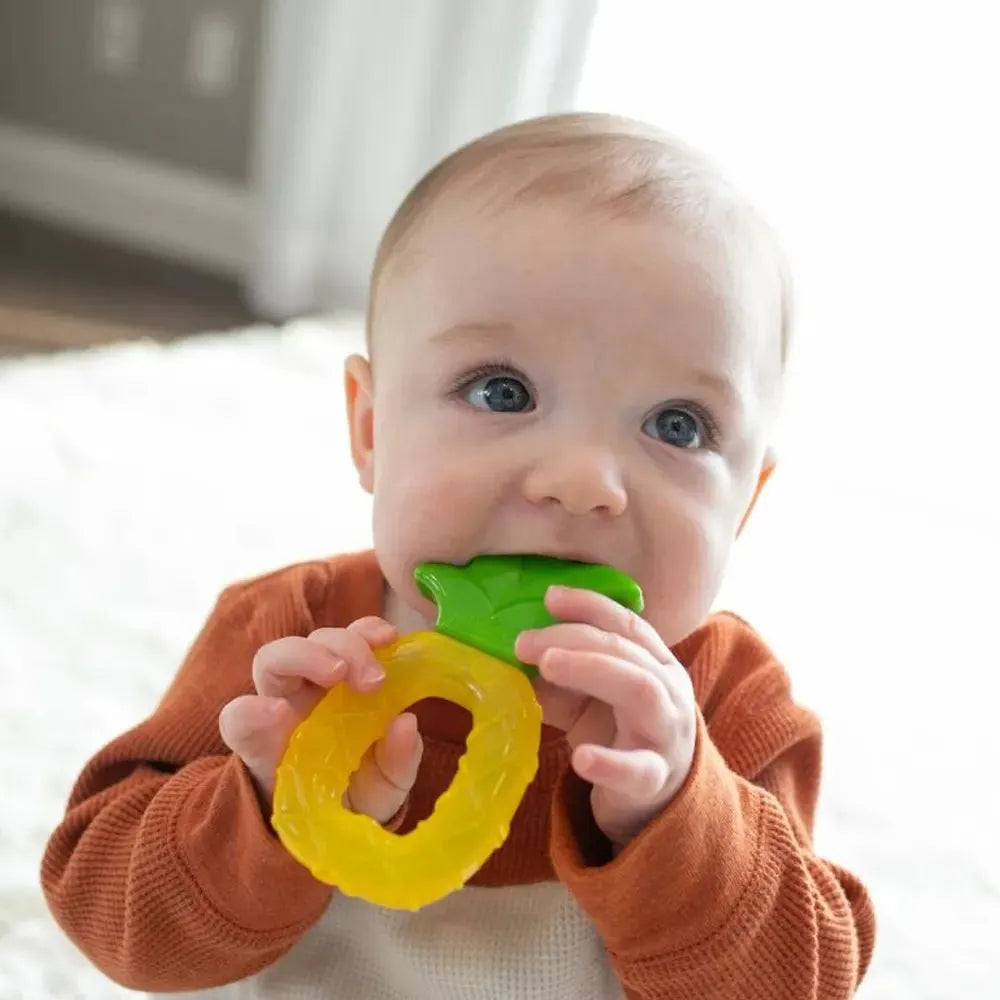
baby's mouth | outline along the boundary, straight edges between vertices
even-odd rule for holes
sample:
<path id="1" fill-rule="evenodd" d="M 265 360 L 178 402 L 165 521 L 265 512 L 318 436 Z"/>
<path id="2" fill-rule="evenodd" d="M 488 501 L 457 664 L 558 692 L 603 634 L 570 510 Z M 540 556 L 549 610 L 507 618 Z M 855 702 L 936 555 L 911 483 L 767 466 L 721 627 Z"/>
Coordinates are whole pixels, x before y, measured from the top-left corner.
<path id="1" fill-rule="evenodd" d="M 601 565 L 606 564 L 603 560 L 581 550 L 557 547 L 544 547 L 499 551 L 492 551 L 484 554 L 516 557 L 523 556 L 530 556 L 541 557 L 556 560 L 586 564 Z"/>

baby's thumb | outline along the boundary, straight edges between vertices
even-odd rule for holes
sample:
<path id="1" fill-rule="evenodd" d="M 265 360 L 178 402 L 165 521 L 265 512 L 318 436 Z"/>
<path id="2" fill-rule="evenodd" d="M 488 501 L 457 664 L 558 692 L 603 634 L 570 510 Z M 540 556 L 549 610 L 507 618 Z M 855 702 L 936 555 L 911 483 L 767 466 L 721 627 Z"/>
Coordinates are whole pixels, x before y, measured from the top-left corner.
<path id="1" fill-rule="evenodd" d="M 416 717 L 411 713 L 403 713 L 392 722 L 384 735 L 365 755 L 358 769 L 352 777 L 345 797 L 346 803 L 353 811 L 366 814 L 382 824 L 390 820 L 402 806 L 416 779 L 422 755 L 423 745 L 417 726 Z"/>
<path id="2" fill-rule="evenodd" d="M 223 707 L 219 717 L 219 727 L 222 740 L 244 763 L 254 780 L 264 807 L 270 808 L 273 797 L 276 768 L 298 720 L 290 706 L 283 698 L 246 695 L 233 700 Z"/>
<path id="3" fill-rule="evenodd" d="M 393 720 L 382 739 L 375 746 L 373 752 L 374 760 L 383 777 L 393 786 L 406 793 L 411 789 L 416 779 L 422 755 L 423 744 L 417 725 L 417 720 L 414 714 L 405 712 Z"/>

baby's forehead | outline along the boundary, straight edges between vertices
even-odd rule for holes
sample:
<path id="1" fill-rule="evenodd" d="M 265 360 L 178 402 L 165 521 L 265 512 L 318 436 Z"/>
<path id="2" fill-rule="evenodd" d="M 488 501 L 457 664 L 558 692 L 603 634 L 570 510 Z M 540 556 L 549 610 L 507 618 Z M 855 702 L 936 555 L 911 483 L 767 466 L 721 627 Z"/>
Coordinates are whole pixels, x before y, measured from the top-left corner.
<path id="1" fill-rule="evenodd" d="M 667 227 L 697 242 L 714 244 L 726 257 L 734 278 L 730 292 L 734 308 L 757 312 L 762 298 L 773 319 L 783 360 L 788 337 L 790 297 L 786 270 L 777 240 L 753 209 L 699 152 L 643 124 L 592 117 L 559 116 L 509 127 L 475 142 L 443 161 L 413 189 L 393 218 L 380 245 L 373 272 L 369 327 L 374 332 L 376 307 L 383 281 L 427 259 L 431 234 L 445 231 L 459 243 L 465 229 L 463 252 L 476 253 L 473 237 L 490 240 L 490 232 L 480 224 L 514 210 L 523 218 L 536 212 L 540 225 L 551 224 L 552 209 L 591 220 L 590 239 L 601 240 L 603 222 L 634 221 Z"/>
<path id="2" fill-rule="evenodd" d="M 691 298 L 710 299 L 728 313 L 756 312 L 770 299 L 775 326 L 780 325 L 778 280 L 766 256 L 754 252 L 754 246 L 728 230 L 682 222 L 659 206 L 623 214 L 573 192 L 513 199 L 510 195 L 483 199 L 477 191 L 457 188 L 446 193 L 416 226 L 387 267 L 382 293 L 423 292 L 429 284 L 437 294 L 460 299 L 477 297 L 478 285 L 494 287 L 499 298 L 521 295 L 521 278 L 530 283 L 558 278 L 565 268 L 582 262 L 580 281 L 603 279 L 608 273 L 637 279 L 620 283 L 620 292 L 655 301 L 663 288 L 680 283 L 688 287 Z M 669 245 L 671 253 L 660 252 Z"/>
<path id="3" fill-rule="evenodd" d="M 523 204 L 487 219 L 457 202 L 447 211 L 429 218 L 383 286 L 387 324 L 416 349 L 424 341 L 454 327 L 463 335 L 445 339 L 454 354 L 475 353 L 535 357 L 582 348 L 596 362 L 602 356 L 607 364 L 624 350 L 635 362 L 668 368 L 677 357 L 676 340 L 687 331 L 687 354 L 704 360 L 739 365 L 751 354 L 757 354 L 765 337 L 776 354 L 776 338 L 765 331 L 778 326 L 758 283 L 734 276 L 724 246 L 667 225 L 601 217 L 581 218 L 586 208 L 547 200 Z"/>
<path id="4" fill-rule="evenodd" d="M 689 246 L 692 258 L 714 258 L 709 270 L 719 275 L 732 269 L 728 258 L 736 242 L 717 227 L 699 223 L 670 208 L 665 197 L 659 197 L 651 186 L 629 188 L 619 176 L 598 183 L 587 161 L 563 163 L 551 151 L 526 163 L 517 162 L 513 173 L 500 172 L 498 163 L 483 164 L 480 170 L 455 177 L 449 185 L 440 187 L 399 237 L 380 269 L 378 295 L 394 286 L 411 286 L 405 279 L 416 271 L 433 273 L 453 291 L 462 281 L 495 284 L 502 274 L 528 261 L 541 266 L 539 248 L 557 234 L 572 232 L 575 239 L 606 258 L 609 270 L 616 264 L 616 252 L 632 233 L 655 233 Z M 533 276 L 545 275 L 537 266 Z"/>

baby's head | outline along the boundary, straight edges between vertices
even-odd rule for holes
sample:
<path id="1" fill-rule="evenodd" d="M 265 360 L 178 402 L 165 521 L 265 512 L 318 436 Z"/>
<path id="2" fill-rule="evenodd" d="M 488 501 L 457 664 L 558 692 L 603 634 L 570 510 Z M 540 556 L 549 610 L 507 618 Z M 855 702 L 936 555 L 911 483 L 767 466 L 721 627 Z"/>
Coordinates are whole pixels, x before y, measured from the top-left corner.
<path id="1" fill-rule="evenodd" d="M 400 207 L 383 237 L 374 266 L 368 319 L 369 359 L 349 358 L 346 379 L 353 455 L 364 488 L 373 493 L 375 551 L 395 599 L 432 620 L 433 609 L 411 582 L 414 565 L 427 559 L 462 564 L 477 554 L 534 552 L 614 565 L 638 580 L 646 595 L 646 615 L 669 644 L 683 638 L 703 620 L 718 589 L 732 544 L 773 461 L 768 441 L 779 400 L 789 334 L 787 278 L 776 240 L 755 213 L 698 154 L 649 127 L 611 116 L 572 114 L 520 123 L 492 133 L 451 155 L 420 181 Z"/>

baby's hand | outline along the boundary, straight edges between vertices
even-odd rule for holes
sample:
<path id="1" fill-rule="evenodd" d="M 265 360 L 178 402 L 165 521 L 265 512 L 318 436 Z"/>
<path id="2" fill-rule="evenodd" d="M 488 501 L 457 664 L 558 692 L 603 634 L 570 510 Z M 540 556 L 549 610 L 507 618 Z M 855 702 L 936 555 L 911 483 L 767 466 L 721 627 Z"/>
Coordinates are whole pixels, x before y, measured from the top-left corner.
<path id="1" fill-rule="evenodd" d="M 571 764 L 578 775 L 592 785 L 591 804 L 595 822 L 617 849 L 625 847 L 676 794 L 690 771 L 695 743 L 696 723 L 695 700 L 690 677 L 649 623 L 607 597 L 585 590 L 552 586 L 545 596 L 546 607 L 561 623 L 521 633 L 515 647 L 519 659 L 538 666 L 541 679 L 534 683 L 545 721 L 563 730 L 572 749 Z"/>
<path id="2" fill-rule="evenodd" d="M 253 662 L 253 679 L 257 694 L 238 697 L 223 707 L 218 720 L 223 742 L 243 761 L 253 778 L 264 809 L 271 811 L 276 769 L 293 730 L 303 720 L 331 686 L 345 681 L 360 692 L 376 690 L 386 675 L 371 651 L 396 639 L 396 628 L 379 617 L 366 617 L 344 628 L 320 628 L 307 637 L 289 636 L 261 646 Z M 415 780 L 422 753 L 422 743 L 413 714 L 404 712 L 391 723 L 384 736 L 368 750 L 351 779 L 345 798 L 345 806 L 384 824 L 399 810 Z"/>

